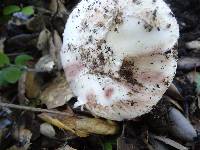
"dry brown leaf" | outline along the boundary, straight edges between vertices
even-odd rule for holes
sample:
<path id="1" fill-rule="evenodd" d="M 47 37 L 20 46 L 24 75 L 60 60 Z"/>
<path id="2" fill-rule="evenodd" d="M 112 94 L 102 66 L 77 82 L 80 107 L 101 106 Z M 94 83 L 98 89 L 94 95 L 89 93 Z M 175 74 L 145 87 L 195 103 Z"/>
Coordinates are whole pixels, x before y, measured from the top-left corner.
<path id="1" fill-rule="evenodd" d="M 88 118 L 72 117 L 67 117 L 69 116 L 63 117 L 61 118 L 60 116 L 52 115 L 45 113 L 43 113 L 38 116 L 41 118 L 41 119 L 57 127 L 65 130 L 70 131 L 80 137 L 86 137 L 90 134 L 95 133 L 93 134 L 111 135 L 116 134 L 118 130 L 118 126 L 115 122 L 111 121 L 101 120 L 103 119 L 92 118 Z"/>
<path id="2" fill-rule="evenodd" d="M 54 67 L 55 67 L 55 63 L 50 55 L 44 55 L 44 56 L 40 58 L 38 62 L 36 63 L 35 68 L 37 72 L 49 72 L 53 71 Z"/>
<path id="3" fill-rule="evenodd" d="M 179 143 L 178 143 L 175 141 L 165 137 L 161 136 L 151 135 L 153 138 L 159 141 L 164 142 L 164 143 L 173 147 L 179 150 L 188 150 L 188 148 L 184 146 Z"/>
<path id="4" fill-rule="evenodd" d="M 197 67 L 200 67 L 200 58 L 190 57 L 183 57 L 179 59 L 178 62 L 178 69 L 187 70 L 191 70 Z"/>
<path id="5" fill-rule="evenodd" d="M 117 126 L 117 124 L 112 121 L 105 120 L 94 118 L 77 118 L 73 117 L 75 118 L 66 118 L 61 121 L 66 124 L 71 124 L 68 122 L 72 121 L 75 126 L 75 130 L 78 130 L 83 131 L 87 133 L 92 133 L 106 135 L 111 135 L 116 133 L 118 129 Z"/>
<path id="6" fill-rule="evenodd" d="M 25 91 L 27 98 L 37 98 L 39 95 L 41 91 L 41 88 L 38 76 L 37 77 L 36 73 L 32 72 L 27 72 L 26 74 L 25 87 Z"/>
<path id="7" fill-rule="evenodd" d="M 172 107 L 170 108 L 169 109 L 168 114 L 168 118 L 170 123 L 169 126 L 169 130 L 170 134 L 171 134 L 176 137 L 177 137 L 183 141 L 192 142 L 193 142 L 196 137 L 197 137 L 197 133 L 190 121 L 186 118 L 185 117 L 180 111 Z"/>
<path id="8" fill-rule="evenodd" d="M 60 52 L 62 45 L 62 41 L 56 30 L 55 29 L 52 35 L 49 39 L 49 51 L 51 56 L 56 64 L 56 66 L 59 70 L 62 69 L 60 56 Z"/>
<path id="9" fill-rule="evenodd" d="M 20 49 L 24 49 L 32 47 L 35 47 L 37 45 L 37 41 L 39 34 L 37 33 L 24 33 L 22 34 L 21 34 L 13 36 L 12 37 L 7 39 L 5 44 L 7 48 L 11 51 L 15 52 L 15 50 L 18 51 Z"/>
<path id="10" fill-rule="evenodd" d="M 28 20 L 26 24 L 27 29 L 34 32 L 39 32 L 43 29 L 45 28 L 45 24 L 44 17 L 40 15 L 35 15 L 35 16 Z"/>
<path id="11" fill-rule="evenodd" d="M 77 150 L 73 148 L 68 145 L 65 145 L 61 147 L 55 150 Z"/>
<path id="12" fill-rule="evenodd" d="M 66 18 L 66 15 L 67 17 L 69 13 L 64 5 L 64 0 L 51 0 L 49 7 L 50 10 L 59 17 L 62 18 Z"/>
<path id="13" fill-rule="evenodd" d="M 62 69 L 61 60 L 60 56 L 60 52 L 62 45 L 62 40 L 57 31 L 55 29 L 54 31 L 53 38 L 54 44 L 56 48 L 56 59 L 57 57 L 56 62 L 57 66 L 59 70 Z"/>
<path id="14" fill-rule="evenodd" d="M 13 137 L 15 140 L 21 142 L 19 143 L 23 143 L 23 145 L 20 150 L 24 150 L 28 149 L 28 148 L 30 145 L 31 144 L 30 141 L 32 137 L 32 132 L 29 130 L 22 127 L 18 128 L 16 128 L 13 133 Z M 15 146 L 14 146 L 10 149 L 15 148 Z"/>
<path id="15" fill-rule="evenodd" d="M 200 76 L 200 73 L 195 71 L 191 71 L 193 72 L 189 72 L 187 75 L 188 80 L 189 78 L 190 83 L 194 83 L 197 79 L 197 76 Z"/>
<path id="16" fill-rule="evenodd" d="M 181 100 L 182 102 L 183 98 L 179 91 L 173 83 L 172 83 L 166 92 L 166 96 L 167 95 L 173 99 L 177 100 Z"/>
<path id="17" fill-rule="evenodd" d="M 70 132 L 74 133 L 76 132 L 72 129 L 66 126 L 61 122 L 57 119 L 52 117 L 52 116 L 46 113 L 41 113 L 43 114 L 39 114 L 38 117 L 42 119 L 42 120 L 47 122 L 48 123 L 53 125 L 61 129 L 67 130 L 68 131 L 72 131 Z"/>
<path id="18" fill-rule="evenodd" d="M 30 101 L 26 99 L 25 92 L 25 88 L 26 84 L 25 86 L 27 72 L 24 72 L 20 78 L 18 82 L 18 95 L 19 103 L 22 104 L 26 104 Z"/>
<path id="19" fill-rule="evenodd" d="M 183 112 L 184 112 L 183 108 L 174 100 L 168 96 L 164 95 L 163 98 L 167 101 L 171 103 L 175 106 L 180 110 Z"/>
<path id="20" fill-rule="evenodd" d="M 49 52 L 52 59 L 53 57 L 53 61 L 56 62 L 57 57 L 56 56 L 57 51 L 56 53 L 57 50 L 56 47 L 54 43 L 54 39 L 53 36 L 54 35 L 50 36 L 49 41 Z"/>
<path id="21" fill-rule="evenodd" d="M 48 41 L 50 37 L 51 34 L 49 30 L 45 28 L 46 29 L 43 29 L 40 33 L 39 38 L 38 36 L 37 47 L 38 49 L 46 52 L 48 51 L 48 46 L 49 48 L 48 43 Z"/>
<path id="22" fill-rule="evenodd" d="M 55 108 L 63 105 L 73 97 L 73 94 L 64 76 L 59 76 L 56 78 L 50 83 L 47 86 L 42 92 L 40 96 L 40 99 L 42 103 L 47 105 L 48 109 Z"/>
<path id="23" fill-rule="evenodd" d="M 200 41 L 196 40 L 195 40 L 193 41 L 192 41 L 185 43 L 186 47 L 189 49 L 195 49 L 200 50 Z"/>
<path id="24" fill-rule="evenodd" d="M 30 97 L 30 99 L 37 98 L 39 96 L 41 88 L 40 86 L 39 77 L 35 74 L 37 73 L 31 72 L 24 72 L 18 82 L 18 97 L 20 104 L 28 104 L 30 102 L 29 99 Z"/>
<path id="25" fill-rule="evenodd" d="M 130 143 L 127 143 L 126 139 L 125 138 L 120 136 L 117 140 L 117 150 L 139 150 L 138 147 L 137 148 L 134 144 Z"/>
<path id="26" fill-rule="evenodd" d="M 150 138 L 149 141 L 151 143 L 152 147 L 153 150 L 169 150 L 168 146 L 162 142 L 154 139 L 152 138 Z M 150 149 L 149 148 L 149 150 L 150 150 Z"/>
<path id="27" fill-rule="evenodd" d="M 5 150 L 28 150 L 31 144 L 30 142 L 29 144 L 27 144 L 21 147 L 16 147 L 18 146 L 14 145 L 7 149 Z"/>

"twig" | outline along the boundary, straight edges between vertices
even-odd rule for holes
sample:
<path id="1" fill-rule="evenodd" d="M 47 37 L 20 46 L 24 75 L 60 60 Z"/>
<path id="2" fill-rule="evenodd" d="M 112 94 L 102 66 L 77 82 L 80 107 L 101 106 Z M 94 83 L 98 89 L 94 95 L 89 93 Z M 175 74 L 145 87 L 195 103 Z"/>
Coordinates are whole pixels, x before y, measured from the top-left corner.
<path id="1" fill-rule="evenodd" d="M 36 112 L 41 112 L 50 113 L 62 115 L 73 116 L 72 114 L 66 112 L 62 112 L 53 110 L 44 109 L 31 107 L 27 106 L 23 106 L 14 104 L 4 103 L 0 102 L 0 107 L 6 107 L 14 109 L 24 110 Z"/>
<path id="2" fill-rule="evenodd" d="M 23 69 L 28 72 L 32 72 L 39 73 L 50 72 L 48 71 L 42 70 L 38 70 L 33 68 L 29 68 L 25 66 Z M 54 70 L 56 70 L 55 68 Z"/>

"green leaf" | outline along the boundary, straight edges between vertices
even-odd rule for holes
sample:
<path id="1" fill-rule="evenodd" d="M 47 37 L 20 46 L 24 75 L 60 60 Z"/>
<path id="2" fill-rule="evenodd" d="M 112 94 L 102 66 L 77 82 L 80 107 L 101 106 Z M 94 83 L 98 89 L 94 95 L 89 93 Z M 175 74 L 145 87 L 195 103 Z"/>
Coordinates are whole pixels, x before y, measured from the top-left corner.
<path id="1" fill-rule="evenodd" d="M 3 15 L 10 15 L 15 12 L 17 12 L 21 10 L 19 6 L 15 5 L 10 5 L 8 6 L 3 8 Z"/>
<path id="2" fill-rule="evenodd" d="M 26 6 L 28 7 L 23 7 L 21 11 L 23 14 L 28 15 L 26 16 L 33 15 L 34 14 L 34 10 L 33 6 Z"/>
<path id="3" fill-rule="evenodd" d="M 0 86 L 4 86 L 8 85 L 8 82 L 6 82 L 3 76 L 3 74 L 1 70 L 0 71 Z"/>
<path id="4" fill-rule="evenodd" d="M 4 80 L 8 82 L 9 83 L 16 83 L 18 81 L 22 74 L 22 70 L 21 72 L 20 68 L 13 66 L 9 67 L 8 67 L 4 69 L 2 69 L 2 72 Z"/>
<path id="5" fill-rule="evenodd" d="M 2 66 L 10 64 L 10 62 L 9 58 L 6 54 L 2 53 L 0 53 L 0 67 L 4 67 Z"/>
<path id="6" fill-rule="evenodd" d="M 104 147 L 103 145 L 104 149 L 105 150 L 112 150 L 112 143 L 108 142 L 104 143 Z"/>
<path id="7" fill-rule="evenodd" d="M 33 59 L 34 58 L 29 55 L 23 54 L 25 55 L 20 55 L 15 58 L 15 64 L 18 65 L 26 65 L 26 64 L 28 61 Z"/>

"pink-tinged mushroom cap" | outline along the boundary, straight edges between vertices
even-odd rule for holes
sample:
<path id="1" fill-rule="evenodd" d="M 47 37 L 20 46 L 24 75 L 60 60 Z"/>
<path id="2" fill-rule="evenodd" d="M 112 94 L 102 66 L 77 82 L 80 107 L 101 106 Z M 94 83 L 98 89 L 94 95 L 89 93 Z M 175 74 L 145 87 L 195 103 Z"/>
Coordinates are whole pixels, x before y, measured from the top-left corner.
<path id="1" fill-rule="evenodd" d="M 168 5 L 162 0 L 82 0 L 76 7 L 70 15 L 65 27 L 63 43 L 61 54 L 62 63 L 66 77 L 74 94 L 78 97 L 78 101 L 75 103 L 75 107 L 84 106 L 94 114 L 98 116 L 113 120 L 122 120 L 135 118 L 149 112 L 152 108 L 160 99 L 171 83 L 175 74 L 177 65 L 175 45 L 179 36 L 179 28 L 176 20 Z"/>

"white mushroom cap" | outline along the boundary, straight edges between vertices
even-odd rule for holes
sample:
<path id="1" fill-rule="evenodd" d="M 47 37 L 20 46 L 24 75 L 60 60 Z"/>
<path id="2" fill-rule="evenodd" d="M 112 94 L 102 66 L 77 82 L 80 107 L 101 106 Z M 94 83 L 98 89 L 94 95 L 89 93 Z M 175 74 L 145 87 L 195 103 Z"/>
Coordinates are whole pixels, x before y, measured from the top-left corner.
<path id="1" fill-rule="evenodd" d="M 175 45 L 179 36 L 179 28 L 176 20 L 166 3 L 161 0 L 82 0 L 73 11 L 70 15 L 65 27 L 63 43 L 61 54 L 62 63 L 67 79 L 74 94 L 78 97 L 78 101 L 75 103 L 75 107 L 80 106 L 84 106 L 94 114 L 108 119 L 115 120 L 131 119 L 142 115 L 150 111 L 154 105 L 158 102 L 172 81 L 176 70 L 177 63 L 175 58 L 176 54 Z"/>

